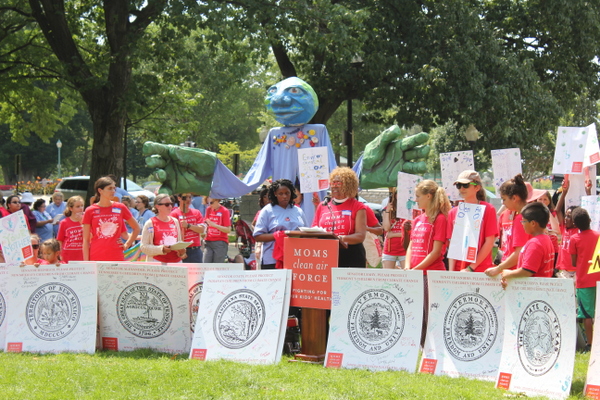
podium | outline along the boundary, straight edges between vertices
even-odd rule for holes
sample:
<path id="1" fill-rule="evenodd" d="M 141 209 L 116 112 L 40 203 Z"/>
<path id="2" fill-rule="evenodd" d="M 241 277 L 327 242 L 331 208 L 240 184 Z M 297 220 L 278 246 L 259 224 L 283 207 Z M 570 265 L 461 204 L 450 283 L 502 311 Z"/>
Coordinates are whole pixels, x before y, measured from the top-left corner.
<path id="1" fill-rule="evenodd" d="M 320 363 L 324 361 L 327 345 L 327 310 L 331 309 L 331 268 L 338 268 L 339 246 L 348 246 L 344 243 L 339 241 L 338 237 L 332 233 L 295 231 L 286 231 L 284 258 L 284 268 L 292 270 L 292 297 L 290 305 L 302 308 L 301 331 L 301 352 L 295 356 L 295 361 L 300 361 L 314 363 Z"/>

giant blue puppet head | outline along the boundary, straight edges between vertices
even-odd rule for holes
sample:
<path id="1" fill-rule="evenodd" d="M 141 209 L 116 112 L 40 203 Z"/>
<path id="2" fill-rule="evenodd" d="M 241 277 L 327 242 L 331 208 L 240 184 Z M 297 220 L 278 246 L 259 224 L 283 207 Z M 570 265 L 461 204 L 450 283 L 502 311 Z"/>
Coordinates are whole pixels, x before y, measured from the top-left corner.
<path id="1" fill-rule="evenodd" d="M 286 126 L 302 125 L 308 123 L 315 114 L 318 108 L 318 99 L 316 93 L 310 85 L 304 81 L 296 77 L 291 77 L 279 82 L 269 88 L 265 100 L 267 110 L 275 114 L 275 117 L 278 122 Z"/>

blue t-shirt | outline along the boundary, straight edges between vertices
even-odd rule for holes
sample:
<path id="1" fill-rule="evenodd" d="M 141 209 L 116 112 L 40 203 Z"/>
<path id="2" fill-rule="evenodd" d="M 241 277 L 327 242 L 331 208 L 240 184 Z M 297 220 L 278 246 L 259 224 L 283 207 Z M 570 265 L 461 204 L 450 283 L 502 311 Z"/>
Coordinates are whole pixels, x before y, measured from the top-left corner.
<path id="1" fill-rule="evenodd" d="M 46 211 L 53 219 L 56 215 L 62 215 L 62 217 L 58 220 L 61 221 L 66 217 L 63 215 L 66 208 L 66 202 L 63 201 L 60 205 L 61 206 L 56 206 L 56 204 L 55 203 L 51 203 L 47 206 Z M 60 224 L 58 223 L 54 225 L 53 226 L 53 236 L 56 237 L 58 232 L 58 229 Z"/>
<path id="2" fill-rule="evenodd" d="M 48 239 L 53 238 L 53 225 L 49 223 L 36 228 L 36 233 L 40 238 L 40 243 Z M 39 211 L 33 210 L 32 212 L 36 219 L 36 221 L 40 222 L 48 220 L 53 218 L 45 210 L 43 213 Z"/>
<path id="3" fill-rule="evenodd" d="M 285 209 L 277 205 L 267 204 L 261 211 L 256 224 L 253 234 L 255 236 L 266 233 L 273 233 L 277 231 L 296 230 L 300 227 L 309 226 L 307 222 L 303 211 L 299 207 L 293 206 L 289 206 Z M 273 250 L 275 245 L 275 241 L 263 242 L 262 259 L 262 264 L 274 264 L 277 262 L 273 257 Z"/>

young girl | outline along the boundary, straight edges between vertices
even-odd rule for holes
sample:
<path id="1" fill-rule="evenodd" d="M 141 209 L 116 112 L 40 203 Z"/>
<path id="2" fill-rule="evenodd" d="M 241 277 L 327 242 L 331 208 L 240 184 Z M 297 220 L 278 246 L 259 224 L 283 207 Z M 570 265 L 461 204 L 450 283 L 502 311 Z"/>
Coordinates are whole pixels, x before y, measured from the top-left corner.
<path id="1" fill-rule="evenodd" d="M 383 268 L 392 269 L 399 267 L 401 269 L 405 269 L 406 248 L 407 250 L 410 241 L 411 221 L 400 218 L 396 218 L 397 204 L 397 189 L 393 188 L 390 196 L 390 200 L 383 213 L 383 228 L 386 233 L 384 244 L 382 259 Z"/>
<path id="2" fill-rule="evenodd" d="M 496 267 L 489 268 L 484 272 L 489 276 L 495 276 L 501 273 L 505 269 L 513 269 L 517 264 L 519 255 L 522 248 L 531 237 L 525 231 L 521 223 L 522 217 L 520 213 L 523 207 L 527 204 L 528 190 L 521 174 L 518 174 L 513 178 L 503 183 L 499 188 L 503 204 L 507 209 L 507 220 L 512 220 L 512 224 L 504 224 L 505 251 L 503 255 L 502 262 Z"/>
<path id="3" fill-rule="evenodd" d="M 84 261 L 124 261 L 123 251 L 129 249 L 140 232 L 139 226 L 126 205 L 111 200 L 115 197 L 116 183 L 110 177 L 102 177 L 95 182 L 94 189 L 96 203 L 88 207 L 85 211 L 83 219 L 83 251 Z M 134 229 L 124 245 L 120 239 L 122 232 L 126 231 L 124 220 Z"/>
<path id="4" fill-rule="evenodd" d="M 551 240 L 554 248 L 555 258 L 555 264 L 558 258 L 559 246 L 559 238 L 560 228 L 555 208 L 550 193 L 547 191 L 537 199 L 537 202 L 541 202 L 547 207 L 550 212 L 549 216 L 549 220 L 547 226 L 547 233 Z"/>
<path id="5" fill-rule="evenodd" d="M 47 239 L 42 243 L 41 247 L 41 251 L 43 259 L 39 260 L 39 264 L 35 265 L 54 265 L 58 266 L 63 263 L 60 257 L 61 250 L 60 243 L 55 239 Z"/>
<path id="6" fill-rule="evenodd" d="M 486 197 L 485 191 L 480 176 L 476 171 L 471 170 L 467 170 L 460 173 L 457 179 L 454 183 L 458 190 L 460 195 L 466 204 L 477 204 L 485 207 L 481 223 L 477 251 L 476 261 L 470 264 L 465 261 L 448 258 L 449 271 L 459 270 L 465 270 L 471 272 L 484 272 L 493 266 L 492 261 L 492 251 L 495 240 L 498 234 L 498 223 L 494 206 L 484 201 Z M 448 217 L 447 234 L 448 241 L 453 241 L 452 236 L 454 224 L 459 207 L 455 207 L 450 210 Z M 454 238 L 454 240 L 461 240 L 461 238 Z"/>
<path id="7" fill-rule="evenodd" d="M 83 229 L 82 222 L 84 203 L 83 197 L 77 196 L 73 196 L 67 201 L 64 213 L 65 217 L 60 223 L 57 238 L 62 249 L 61 258 L 66 264 L 70 261 L 83 261 Z"/>

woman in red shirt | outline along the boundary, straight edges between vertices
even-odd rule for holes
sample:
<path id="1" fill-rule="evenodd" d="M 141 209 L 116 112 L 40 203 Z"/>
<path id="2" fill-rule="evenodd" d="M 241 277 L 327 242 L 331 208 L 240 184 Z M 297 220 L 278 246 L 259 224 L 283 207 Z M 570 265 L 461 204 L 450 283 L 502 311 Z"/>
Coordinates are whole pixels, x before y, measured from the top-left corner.
<path id="1" fill-rule="evenodd" d="M 57 238 L 61 246 L 61 258 L 64 262 L 75 261 L 83 261 L 83 230 L 82 221 L 84 205 L 84 201 L 82 197 L 78 196 L 74 196 L 69 198 L 66 204 L 66 208 L 64 214 L 66 217 L 60 223 Z"/>
<path id="2" fill-rule="evenodd" d="M 397 189 L 393 188 L 390 196 L 390 200 L 383 213 L 383 228 L 386 233 L 383 250 L 382 262 L 383 268 L 394 269 L 398 262 L 400 270 L 405 268 L 405 262 L 406 250 L 410 241 L 411 221 L 400 218 L 396 218 L 397 204 Z"/>
<path id="3" fill-rule="evenodd" d="M 148 261 L 158 261 L 164 263 L 176 263 L 181 262 L 186 253 L 186 249 L 176 250 L 171 250 L 170 246 L 178 242 L 182 241 L 183 237 L 180 222 L 175 218 L 170 215 L 173 205 L 168 194 L 159 194 L 155 199 L 153 212 L 157 215 L 147 220 L 142 230 L 141 247 L 141 251 L 148 257 Z"/>
<path id="4" fill-rule="evenodd" d="M 224 263 L 227 257 L 228 243 L 228 234 L 231 230 L 231 225 L 230 214 L 227 208 L 223 207 L 220 203 L 220 199 L 209 198 L 208 201 L 209 206 L 206 209 L 205 222 L 208 227 L 206 231 L 204 256 L 203 259 L 204 263 Z"/>

